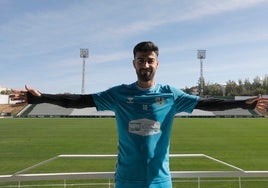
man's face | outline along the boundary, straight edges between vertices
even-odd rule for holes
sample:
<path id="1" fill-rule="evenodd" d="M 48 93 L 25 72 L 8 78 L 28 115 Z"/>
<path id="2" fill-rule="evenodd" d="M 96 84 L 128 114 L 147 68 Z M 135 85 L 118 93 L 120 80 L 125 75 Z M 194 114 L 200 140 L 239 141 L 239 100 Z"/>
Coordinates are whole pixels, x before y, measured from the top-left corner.
<path id="1" fill-rule="evenodd" d="M 152 51 L 150 52 L 137 52 L 133 61 L 133 64 L 136 71 L 137 76 L 139 81 L 146 82 L 153 80 L 156 71 L 159 63 L 158 60 L 156 53 Z"/>

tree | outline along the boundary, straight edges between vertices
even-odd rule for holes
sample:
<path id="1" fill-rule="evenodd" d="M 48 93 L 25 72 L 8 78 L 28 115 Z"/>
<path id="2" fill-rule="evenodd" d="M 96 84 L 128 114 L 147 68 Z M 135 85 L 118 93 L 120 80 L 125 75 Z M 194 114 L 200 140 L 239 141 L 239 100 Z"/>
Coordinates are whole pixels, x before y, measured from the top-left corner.
<path id="1" fill-rule="evenodd" d="M 234 81 L 229 80 L 226 84 L 226 95 L 229 96 L 238 96 L 239 94 L 239 89 L 238 84 Z"/>
<path id="2" fill-rule="evenodd" d="M 205 88 L 205 93 L 203 94 L 210 96 L 222 96 L 223 94 L 223 89 L 221 85 L 216 83 L 212 84 L 207 84 Z"/>
<path id="3" fill-rule="evenodd" d="M 220 96 L 224 95 L 229 96 L 255 96 L 259 94 L 266 95 L 268 94 L 268 75 L 266 75 L 262 78 L 258 76 L 254 78 L 252 84 L 249 79 L 250 78 L 246 78 L 243 82 L 240 78 L 237 82 L 233 80 L 229 80 L 226 84 L 224 88 L 224 86 L 217 83 L 210 84 L 209 82 L 205 84 L 204 85 L 203 95 L 208 96 Z M 199 84 L 198 85 L 189 89 L 188 87 L 184 90 L 188 92 L 187 93 L 195 94 L 197 93 L 193 90 L 197 90 L 200 95 L 201 82 L 200 78 L 197 84 Z"/>
<path id="4" fill-rule="evenodd" d="M 263 88 L 265 92 L 265 94 L 268 94 L 268 75 L 265 75 L 262 81 Z"/>
<path id="5" fill-rule="evenodd" d="M 2 90 L 0 93 L 3 95 L 7 95 L 11 94 L 11 90 L 9 89 L 5 89 L 7 90 Z"/>
<path id="6" fill-rule="evenodd" d="M 252 94 L 252 87 L 251 83 L 248 78 L 246 80 L 245 78 L 244 85 L 244 90 L 243 95 L 247 96 L 251 96 Z"/>

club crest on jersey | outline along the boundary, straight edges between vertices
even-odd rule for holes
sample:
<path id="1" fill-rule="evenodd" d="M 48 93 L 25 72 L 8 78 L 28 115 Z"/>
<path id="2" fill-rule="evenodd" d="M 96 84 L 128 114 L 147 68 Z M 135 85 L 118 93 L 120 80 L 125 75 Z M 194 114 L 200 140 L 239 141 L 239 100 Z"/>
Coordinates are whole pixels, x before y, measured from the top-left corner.
<path id="1" fill-rule="evenodd" d="M 164 98 L 160 97 L 156 97 L 155 100 L 158 105 L 164 105 L 166 101 L 165 100 Z"/>

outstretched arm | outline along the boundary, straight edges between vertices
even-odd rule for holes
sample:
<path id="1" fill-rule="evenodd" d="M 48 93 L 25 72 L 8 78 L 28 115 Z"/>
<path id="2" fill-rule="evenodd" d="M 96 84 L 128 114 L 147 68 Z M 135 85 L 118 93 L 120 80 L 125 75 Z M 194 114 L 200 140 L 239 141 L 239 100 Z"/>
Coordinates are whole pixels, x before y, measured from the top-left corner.
<path id="1" fill-rule="evenodd" d="M 196 107 L 194 108 L 198 109 L 210 111 L 221 111 L 230 109 L 239 108 L 247 109 L 256 110 L 260 113 L 264 115 L 266 114 L 267 116 L 268 102 L 268 98 L 263 98 L 260 96 L 258 97 L 257 97 L 245 100 L 226 100 L 214 98 L 200 98 L 200 99 Z"/>
<path id="2" fill-rule="evenodd" d="M 25 88 L 27 90 L 12 90 L 12 94 L 10 96 L 11 100 L 16 101 L 18 101 L 18 103 L 27 103 L 31 104 L 48 103 L 58 105 L 67 108 L 79 108 L 94 107 L 96 106 L 94 102 L 93 98 L 91 94 L 86 95 L 68 94 L 43 94 L 36 90 L 31 88 L 26 85 Z"/>

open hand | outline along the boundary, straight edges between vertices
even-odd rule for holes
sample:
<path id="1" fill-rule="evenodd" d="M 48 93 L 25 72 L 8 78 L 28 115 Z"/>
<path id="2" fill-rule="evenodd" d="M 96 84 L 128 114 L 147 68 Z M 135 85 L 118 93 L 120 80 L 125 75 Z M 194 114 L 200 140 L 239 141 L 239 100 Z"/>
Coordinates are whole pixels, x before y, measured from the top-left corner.
<path id="1" fill-rule="evenodd" d="M 41 93 L 38 91 L 29 87 L 28 85 L 25 85 L 25 89 L 27 90 L 13 90 L 12 88 L 11 93 L 9 96 L 9 98 L 13 101 L 17 101 L 16 105 L 17 104 L 28 103 L 28 101 L 27 92 L 28 92 L 35 96 L 41 96 Z"/>
<path id="2" fill-rule="evenodd" d="M 252 98 L 247 100 L 246 103 L 252 106 L 252 110 L 253 108 L 258 113 L 262 115 L 268 116 L 268 98 L 263 98 L 260 94 L 258 97 Z"/>
<path id="3" fill-rule="evenodd" d="M 255 110 L 256 110 L 263 115 L 264 115 L 268 116 L 268 98 L 262 98 L 260 95 L 258 98 L 258 101 L 256 105 Z"/>

